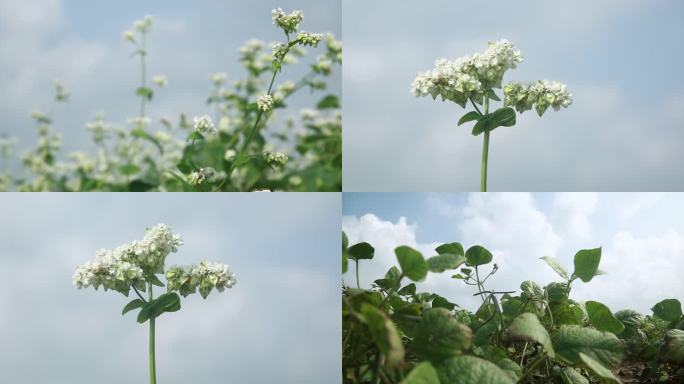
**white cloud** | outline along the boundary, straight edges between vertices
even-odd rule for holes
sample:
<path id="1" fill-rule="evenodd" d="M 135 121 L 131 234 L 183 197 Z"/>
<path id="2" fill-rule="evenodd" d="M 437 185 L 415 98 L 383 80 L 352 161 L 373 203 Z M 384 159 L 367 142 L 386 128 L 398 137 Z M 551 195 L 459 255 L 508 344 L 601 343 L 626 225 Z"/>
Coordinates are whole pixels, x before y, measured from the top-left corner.
<path id="1" fill-rule="evenodd" d="M 577 239 L 585 241 L 591 239 L 592 227 L 590 217 L 594 211 L 598 200 L 598 194 L 594 193 L 554 193 L 553 203 L 552 220 L 557 231 L 565 238 Z"/>

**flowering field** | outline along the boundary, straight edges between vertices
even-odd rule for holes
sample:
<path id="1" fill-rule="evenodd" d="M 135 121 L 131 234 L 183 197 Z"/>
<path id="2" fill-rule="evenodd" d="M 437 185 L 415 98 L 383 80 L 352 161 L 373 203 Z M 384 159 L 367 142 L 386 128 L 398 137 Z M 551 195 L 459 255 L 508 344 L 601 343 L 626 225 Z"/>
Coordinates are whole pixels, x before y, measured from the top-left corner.
<path id="1" fill-rule="evenodd" d="M 69 102 L 71 91 L 61 83 L 55 83 L 53 108 L 48 112 L 35 111 L 30 115 L 36 125 L 38 140 L 35 147 L 21 153 L 22 169 L 18 172 L 0 171 L 0 190 L 40 191 L 341 191 L 341 107 L 339 94 L 327 92 L 331 75 L 342 63 L 342 44 L 330 33 L 311 33 L 300 29 L 305 20 L 302 11 L 286 12 L 279 8 L 272 11 L 272 24 L 283 32 L 283 40 L 269 45 L 257 39 L 247 41 L 239 50 L 241 64 L 245 72 L 241 80 L 228 83 L 226 73 L 210 74 L 211 92 L 207 98 L 208 107 L 214 111 L 212 116 L 186 116 L 181 110 L 176 117 L 153 117 L 155 95 L 163 91 L 169 80 L 164 75 L 150 74 L 146 57 L 154 54 L 147 46 L 147 36 L 154 31 L 154 19 L 150 16 L 135 22 L 132 28 L 123 33 L 123 39 L 131 45 L 131 55 L 140 64 L 139 86 L 130 93 L 139 99 L 139 110 L 123 124 L 109 121 L 100 115 L 85 124 L 93 143 L 91 148 L 63 155 L 59 123 L 54 116 L 61 103 Z M 298 92 L 310 92 L 319 96 L 314 105 L 300 111 L 299 118 L 280 121 L 276 112 L 288 109 L 288 98 Z M 0 161 L 6 162 L 15 153 L 16 139 L 0 135 Z M 310 71 L 301 78 L 289 80 L 280 78 L 284 66 L 307 65 Z M 322 52 L 313 58 L 307 49 Z"/>
<path id="2" fill-rule="evenodd" d="M 358 282 L 358 270 L 374 256 L 375 250 L 369 243 L 348 244 L 343 233 L 342 260 L 343 271 L 356 269 L 356 287 L 343 286 L 342 296 L 343 308 L 343 379 L 345 383 L 462 384 L 562 383 L 567 384 L 610 383 L 684 383 L 684 320 L 680 301 L 673 298 L 655 303 L 650 314 L 642 314 L 632 310 L 623 310 L 613 313 L 605 304 L 595 301 L 578 302 L 571 297 L 573 285 L 588 283 L 603 273 L 599 268 L 602 248 L 579 250 L 574 257 L 574 269 L 571 274 L 556 258 L 542 258 L 562 279 L 543 287 L 529 279 L 505 292 L 488 290 L 486 284 L 499 270 L 487 248 L 476 245 L 465 250 L 458 242 L 440 245 L 434 250 L 438 255 L 425 259 L 421 253 L 407 246 L 395 248 L 398 265 L 391 268 L 368 288 L 361 288 Z M 451 273 L 455 283 L 470 286 L 483 304 L 472 313 L 447 300 L 437 292 L 417 292 L 415 283 L 424 280 L 430 273 Z"/>

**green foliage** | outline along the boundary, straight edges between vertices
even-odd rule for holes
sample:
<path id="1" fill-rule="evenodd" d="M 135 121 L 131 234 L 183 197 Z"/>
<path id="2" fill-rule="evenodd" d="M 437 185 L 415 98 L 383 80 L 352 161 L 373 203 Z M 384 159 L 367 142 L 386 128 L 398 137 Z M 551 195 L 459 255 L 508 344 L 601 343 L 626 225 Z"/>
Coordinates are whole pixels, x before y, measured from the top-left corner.
<path id="1" fill-rule="evenodd" d="M 637 359 L 646 367 L 639 377 L 645 384 L 666 378 L 672 382 L 683 381 L 684 331 L 675 328 L 681 318 L 679 302 L 672 299 L 656 304 L 653 318 L 630 310 L 612 313 L 606 305 L 595 301 L 577 302 L 570 297 L 572 283 L 576 279 L 588 282 L 599 273 L 600 248 L 579 251 L 575 259 L 575 270 L 571 276 L 556 259 L 543 258 L 565 281 L 549 283 L 545 288 L 532 281 L 524 281 L 520 286 L 520 293 L 491 291 L 484 286 L 498 270 L 491 253 L 483 246 L 472 246 L 465 253 L 459 242 L 437 246 L 437 255 L 425 260 L 419 252 L 405 245 L 396 248 L 398 266 L 391 267 L 383 278 L 377 279 L 370 289 L 343 288 L 342 297 L 343 383 L 402 383 L 406 384 L 465 383 L 564 383 L 569 384 L 620 383 L 615 372 L 623 363 Z M 420 283 L 401 284 L 404 278 L 419 282 L 432 274 L 443 273 L 459 269 L 454 281 L 472 286 L 482 303 L 475 313 L 465 310 L 440 293 L 422 292 Z M 343 235 L 343 253 L 354 247 Z M 368 243 L 356 249 L 371 249 Z"/>

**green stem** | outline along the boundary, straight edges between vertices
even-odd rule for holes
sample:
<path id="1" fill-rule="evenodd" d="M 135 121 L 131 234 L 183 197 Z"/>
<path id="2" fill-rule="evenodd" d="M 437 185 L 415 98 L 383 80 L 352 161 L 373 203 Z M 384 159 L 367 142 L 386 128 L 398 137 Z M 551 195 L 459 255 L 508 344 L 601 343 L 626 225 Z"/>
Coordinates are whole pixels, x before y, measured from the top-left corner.
<path id="1" fill-rule="evenodd" d="M 518 381 L 518 383 L 524 383 L 532 374 L 540 364 L 544 362 L 546 358 L 546 354 L 542 353 L 534 362 L 530 364 L 527 370 L 523 375 Z"/>
<path id="2" fill-rule="evenodd" d="M 149 344 L 149 355 L 150 377 L 150 384 L 156 384 L 156 374 L 155 351 L 155 318 L 153 315 L 150 319 Z M 148 294 L 149 302 L 152 302 L 153 298 L 153 287 L 151 283 L 148 283 L 148 287 L 149 291 Z"/>
<path id="3" fill-rule="evenodd" d="M 481 192 L 486 192 L 487 188 L 487 165 L 488 159 L 489 143 L 490 131 L 486 130 L 484 133 L 483 147 L 482 152 L 481 175 Z M 484 114 L 486 115 L 488 114 L 489 100 L 487 96 L 485 96 Z"/>
<path id="4" fill-rule="evenodd" d="M 357 288 L 361 289 L 360 288 L 359 279 L 359 264 L 357 259 L 356 261 L 356 276 Z"/>
<path id="5" fill-rule="evenodd" d="M 146 87 L 146 53 L 147 55 L 146 48 L 146 37 L 143 31 L 141 38 L 141 49 L 140 53 L 141 63 L 141 89 Z M 145 112 L 146 96 L 141 95 L 140 118 L 145 118 Z"/>

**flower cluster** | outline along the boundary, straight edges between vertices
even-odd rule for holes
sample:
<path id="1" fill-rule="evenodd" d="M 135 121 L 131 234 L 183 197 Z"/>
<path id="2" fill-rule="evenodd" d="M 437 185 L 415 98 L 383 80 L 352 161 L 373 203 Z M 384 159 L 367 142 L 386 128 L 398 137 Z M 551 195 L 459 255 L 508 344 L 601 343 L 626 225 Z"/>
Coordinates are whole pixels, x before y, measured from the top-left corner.
<path id="1" fill-rule="evenodd" d="M 196 132 L 203 134 L 216 134 L 217 132 L 211 118 L 207 115 L 202 116 L 194 118 L 194 128 Z"/>
<path id="2" fill-rule="evenodd" d="M 297 40 L 300 45 L 317 47 L 319 43 L 323 38 L 323 34 L 312 33 L 303 31 L 297 34 Z"/>
<path id="3" fill-rule="evenodd" d="M 191 172 L 188 176 L 188 182 L 193 185 L 200 185 L 205 183 L 209 181 L 210 182 L 216 177 L 216 172 L 213 168 L 209 167 L 204 167 L 206 168 L 201 168 L 197 171 Z"/>
<path id="4" fill-rule="evenodd" d="M 183 244 L 180 235 L 173 233 L 171 228 L 163 223 L 147 229 L 143 239 L 122 245 L 113 250 L 101 250 L 97 252 L 95 261 L 86 263 L 78 267 L 73 276 L 74 285 L 78 288 L 93 287 L 97 289 L 101 286 L 106 290 L 111 289 L 122 293 L 127 296 L 132 286 L 141 290 L 145 289 L 144 277 L 164 272 L 163 268 L 166 257 L 171 253 L 177 251 L 179 246 Z"/>
<path id="5" fill-rule="evenodd" d="M 157 75 L 153 77 L 153 82 L 159 86 L 162 87 L 167 85 L 168 84 L 168 80 L 166 76 L 161 75 Z"/>
<path id="6" fill-rule="evenodd" d="M 267 94 L 261 96 L 257 99 L 257 103 L 258 109 L 264 112 L 266 112 L 272 109 L 274 101 L 272 96 Z"/>
<path id="7" fill-rule="evenodd" d="M 504 88 L 504 106 L 509 106 L 514 108 L 520 113 L 529 110 L 534 106 L 540 117 L 550 105 L 557 112 L 561 107 L 566 108 L 572 104 L 572 95 L 566 89 L 566 85 L 555 81 L 541 80 L 531 84 L 525 84 L 514 82 L 507 84 Z"/>
<path id="8" fill-rule="evenodd" d="M 436 61 L 434 69 L 418 74 L 412 85 L 412 92 L 417 97 L 430 95 L 434 98 L 441 96 L 443 100 L 450 100 L 464 106 L 470 97 L 480 101 L 488 89 L 501 87 L 501 81 L 506 70 L 515 68 L 518 63 L 522 62 L 520 51 L 516 51 L 512 43 L 504 39 L 498 42 L 490 42 L 485 52 L 463 57 L 453 61 L 442 59 Z"/>
<path id="9" fill-rule="evenodd" d="M 205 299 L 214 288 L 221 292 L 228 288 L 232 288 L 236 282 L 235 274 L 231 272 L 229 266 L 218 262 L 214 263 L 203 261 L 196 266 L 174 266 L 168 269 L 166 276 L 168 284 L 167 288 L 169 292 L 178 291 L 184 298 L 190 294 L 196 293 L 198 287 L 202 297 Z"/>
<path id="10" fill-rule="evenodd" d="M 267 163 L 271 165 L 282 166 L 286 164 L 288 160 L 288 156 L 286 154 L 278 152 L 265 152 L 264 151 L 263 156 Z"/>
<path id="11" fill-rule="evenodd" d="M 303 18 L 303 12 L 300 10 L 296 10 L 289 14 L 286 14 L 281 8 L 277 8 L 272 11 L 272 19 L 274 24 L 283 29 L 286 34 L 288 34 L 296 32 L 299 24 Z"/>

